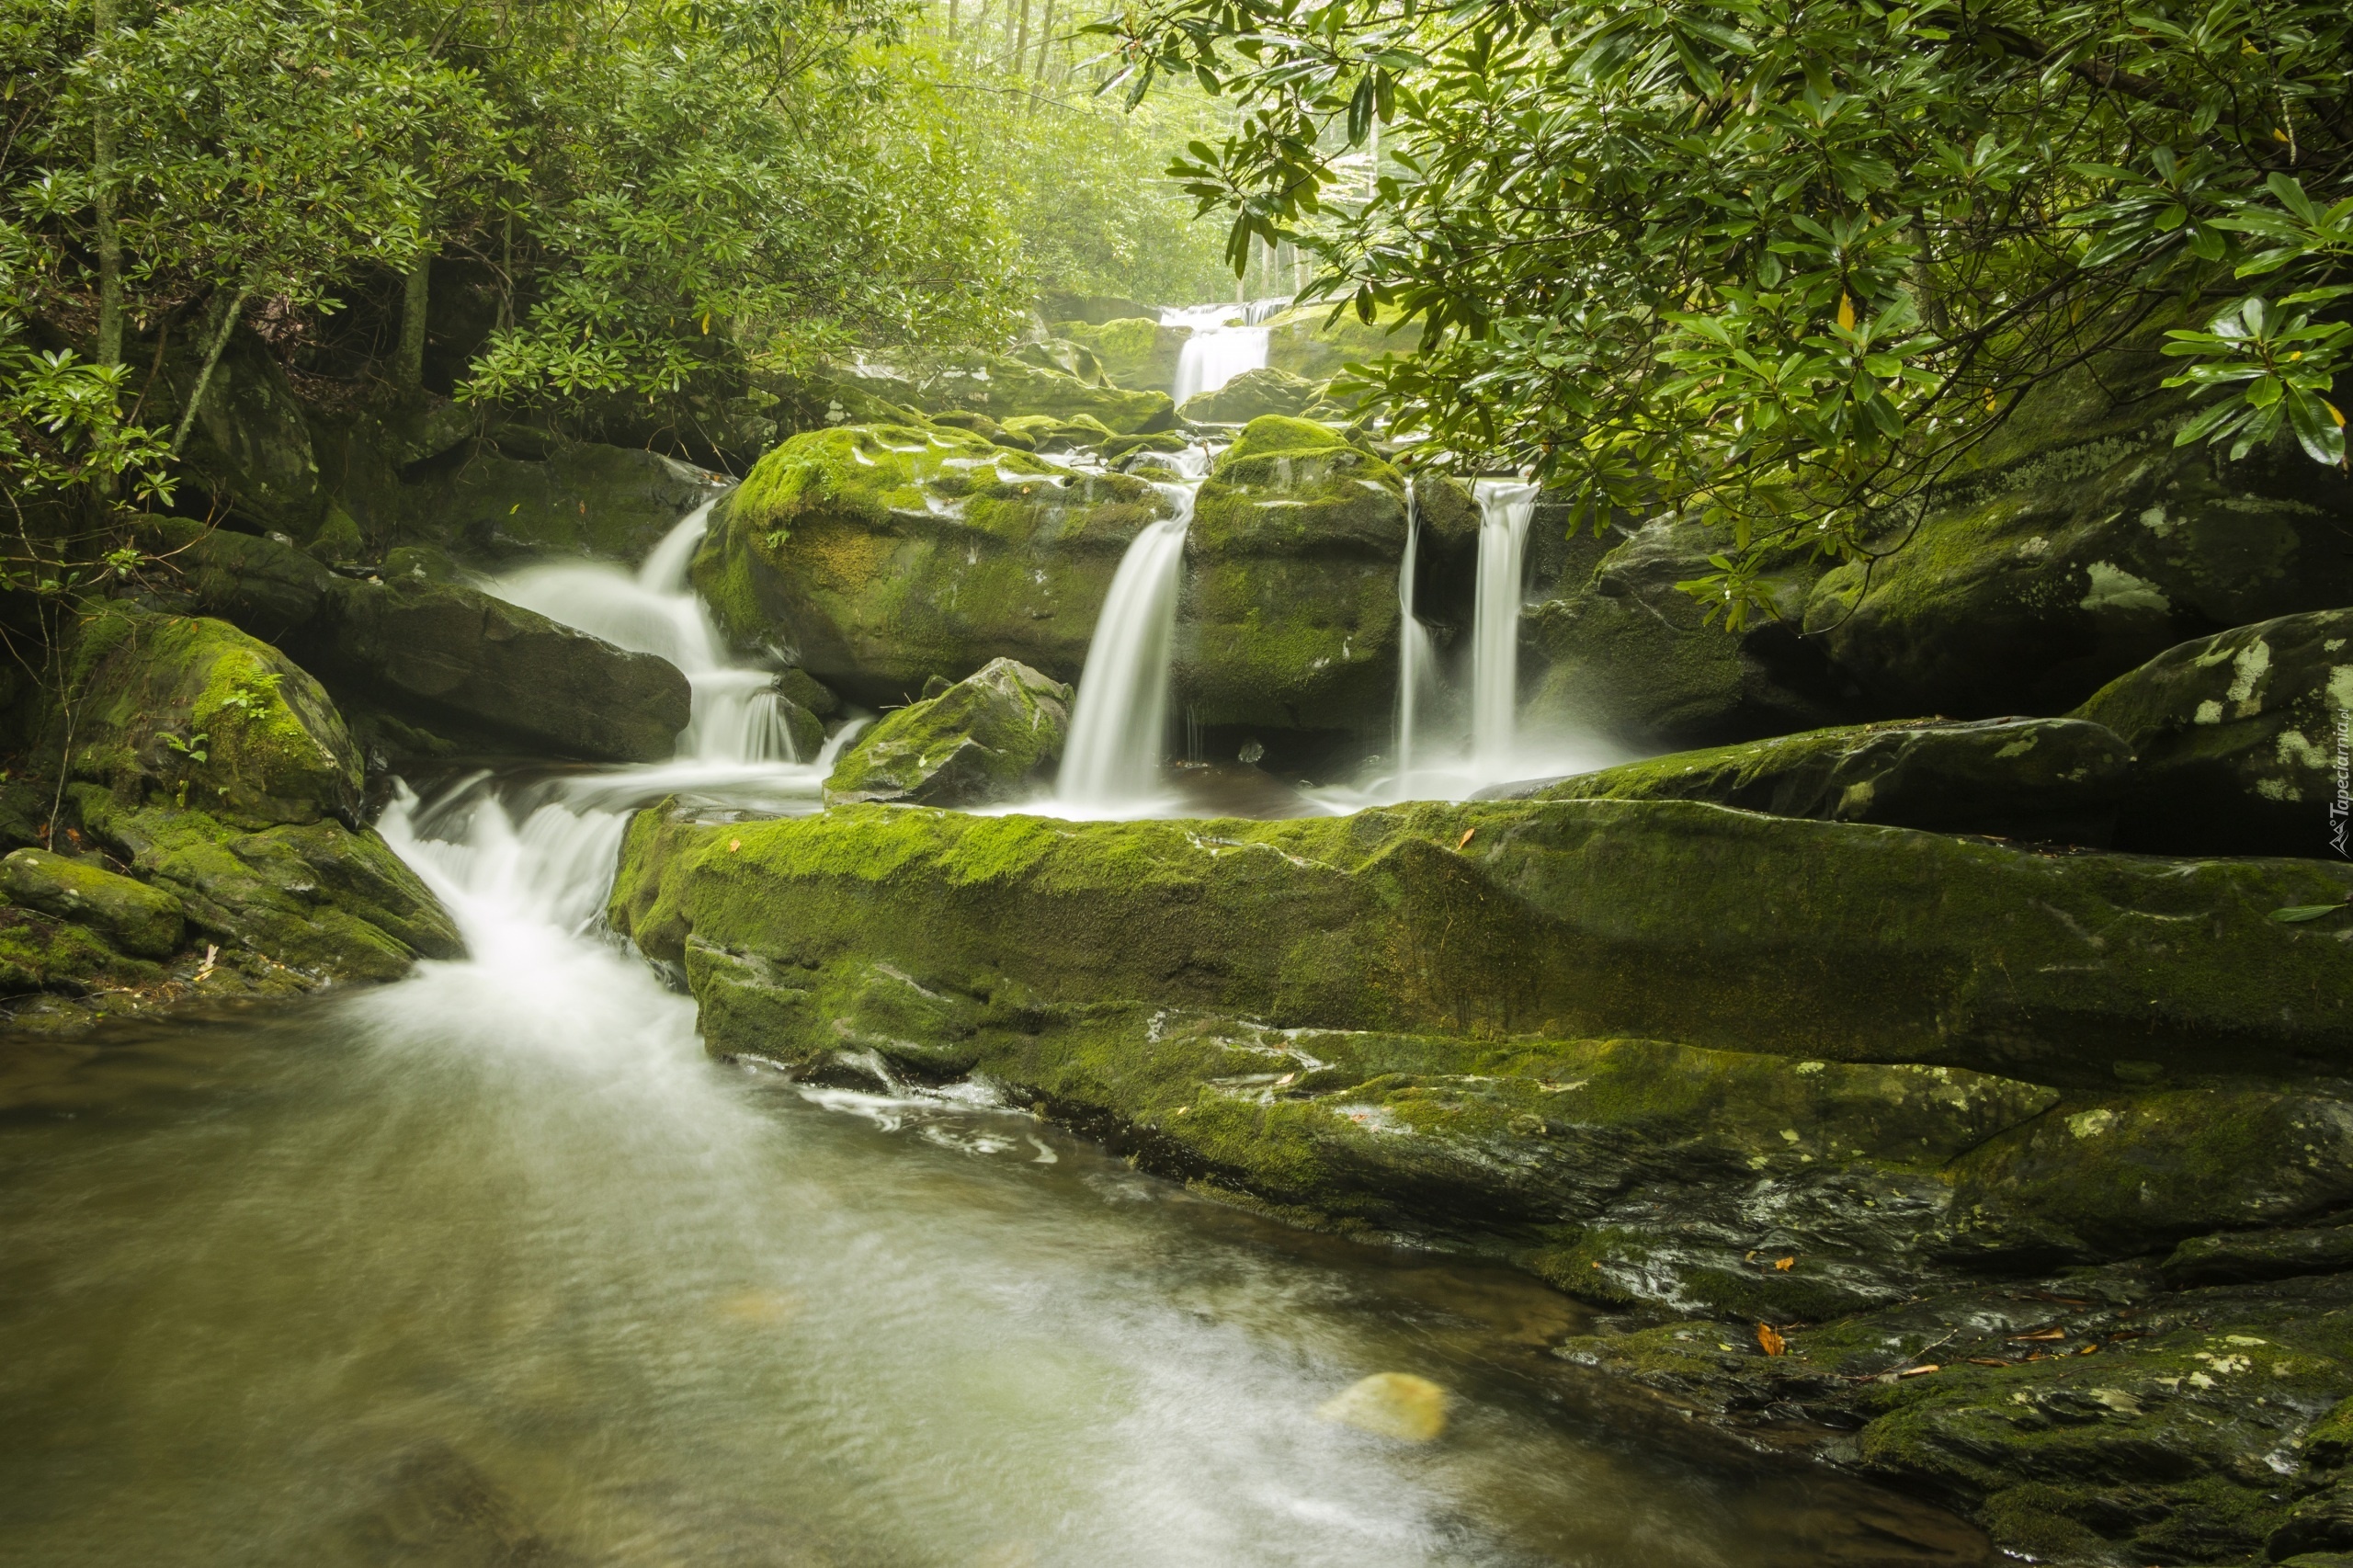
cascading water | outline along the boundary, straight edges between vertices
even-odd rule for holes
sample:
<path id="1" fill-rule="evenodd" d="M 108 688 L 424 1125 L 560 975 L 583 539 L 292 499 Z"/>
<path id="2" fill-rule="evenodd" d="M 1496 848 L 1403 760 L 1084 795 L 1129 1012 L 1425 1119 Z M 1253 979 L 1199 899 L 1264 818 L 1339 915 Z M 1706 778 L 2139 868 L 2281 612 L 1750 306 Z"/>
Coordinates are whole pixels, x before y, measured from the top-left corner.
<path id="1" fill-rule="evenodd" d="M 1262 325 L 1226 325 L 1238 314 L 1247 314 L 1245 306 L 1214 305 L 1164 311 L 1162 324 L 1191 328 L 1191 335 L 1181 347 L 1171 396 L 1179 406 L 1198 393 L 1218 390 L 1236 376 L 1249 370 L 1264 368 L 1267 359 L 1269 330 Z"/>
<path id="2" fill-rule="evenodd" d="M 706 608 L 688 585 L 688 566 L 709 527 L 710 502 L 685 517 L 658 545 L 633 576 L 613 566 L 584 562 L 543 564 L 525 568 L 488 585 L 495 596 L 625 648 L 665 658 L 688 677 L 693 691 L 692 719 L 679 746 L 679 758 L 721 765 L 813 762 L 799 756 L 768 672 L 732 661 Z"/>
<path id="3" fill-rule="evenodd" d="M 1429 631 L 1416 615 L 1416 585 L 1420 531 L 1418 510 L 1413 481 L 1404 481 L 1408 531 L 1398 583 L 1400 615 L 1398 698 L 1396 726 L 1396 770 L 1392 792 L 1394 799 L 1411 798 L 1421 729 L 1427 704 L 1435 696 L 1435 649 Z"/>
<path id="4" fill-rule="evenodd" d="M 1186 538 L 1192 517 L 1196 489 L 1191 483 L 1156 483 L 1154 488 L 1174 506 L 1173 514 L 1148 526 L 1129 548 L 1120 564 L 1089 644 L 1057 784 L 1056 800 L 1066 811 L 1112 812 L 1143 804 L 1158 793 L 1165 736 L 1176 613 Z"/>
<path id="5" fill-rule="evenodd" d="M 1518 668 L 1526 540 L 1539 486 L 1515 482 L 1481 479 L 1473 488 L 1481 512 L 1472 656 L 1472 744 L 1473 767 L 1500 778 L 1509 768 L 1518 743 Z"/>

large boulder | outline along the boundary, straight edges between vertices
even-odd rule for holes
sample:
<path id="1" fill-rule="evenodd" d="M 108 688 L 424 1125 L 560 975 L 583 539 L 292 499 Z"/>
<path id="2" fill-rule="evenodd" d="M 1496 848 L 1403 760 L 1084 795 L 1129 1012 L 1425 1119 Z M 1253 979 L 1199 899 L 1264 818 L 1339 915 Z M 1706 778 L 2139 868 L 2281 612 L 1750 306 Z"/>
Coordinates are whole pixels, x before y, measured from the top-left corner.
<path id="1" fill-rule="evenodd" d="M 2348 856 L 2347 779 L 2353 765 L 2353 609 L 2333 609 L 2277 619 L 2177 645 L 2102 687 L 2076 712 L 2117 731 L 2139 756 L 2119 825 L 2119 842 L 2126 847 L 2168 853 Z"/>
<path id="2" fill-rule="evenodd" d="M 879 801 L 939 806 L 969 806 L 1020 797 L 1046 782 L 1066 740 L 1073 688 L 1011 659 L 998 658 L 938 695 L 887 713 L 840 758 L 824 788 L 828 805 Z"/>
<path id="3" fill-rule="evenodd" d="M 179 901 L 172 895 L 94 863 L 28 846 L 15 850 L 0 861 L 0 890 L 12 903 L 87 926 L 125 955 L 152 960 L 166 958 L 181 947 L 185 925 Z"/>
<path id="4" fill-rule="evenodd" d="M 231 511 L 256 525 L 306 539 L 318 526 L 328 505 L 305 415 L 274 352 L 261 338 L 241 327 L 233 331 L 197 407 L 184 456 L 192 475 Z M 152 394 L 146 422 L 169 428 L 194 391 L 203 359 L 193 333 L 175 340 Z"/>
<path id="5" fill-rule="evenodd" d="M 1385 726 L 1393 697 L 1399 622 L 1397 578 L 1407 530 L 1401 477 L 1389 464 L 1313 422 L 1267 415 L 1253 421 L 1221 458 L 1198 492 L 1176 637 L 1175 680 L 1177 696 L 1202 724 L 1221 729 L 1369 733 Z"/>
<path id="6" fill-rule="evenodd" d="M 882 425 L 804 433 L 769 453 L 720 507 L 692 574 L 724 631 L 741 646 L 773 650 L 842 694 L 875 705 L 908 701 L 934 676 L 958 680 L 1002 654 L 1061 680 L 1076 680 L 1120 556 L 1148 524 L 1170 513 L 1175 504 L 1141 479 L 1075 472 L 962 430 Z"/>
<path id="7" fill-rule="evenodd" d="M 504 751 L 520 741 L 534 749 L 587 760 L 641 762 L 668 759 L 691 714 L 691 688 L 675 666 L 655 655 L 627 651 L 460 584 L 403 574 L 388 580 L 338 580 L 322 633 L 305 653 L 356 697 L 386 705 L 435 731 L 453 731 L 460 740 Z"/>
<path id="8" fill-rule="evenodd" d="M 1091 348 L 1103 370 L 1115 385 L 1131 390 L 1171 391 L 1184 343 L 1191 336 L 1191 328 L 1163 324 L 1156 317 L 1132 316 L 1110 320 L 1097 324 L 1081 321 L 1058 322 L 1055 328 L 1063 336 Z"/>
<path id="9" fill-rule="evenodd" d="M 1857 716 L 1850 688 L 1794 627 L 1824 567 L 1799 552 L 1773 562 L 1762 579 L 1778 613 L 1759 617 L 1737 633 L 1727 633 L 1720 616 L 1677 585 L 1710 574 L 1723 540 L 1703 525 L 1670 516 L 1601 540 L 1572 540 L 1559 577 L 1529 608 L 1525 624 L 1527 712 L 1536 722 L 1593 732 L 1642 750 L 1711 745 L 1832 725 Z M 1531 527 L 1531 553 L 1551 544 L 1542 513 Z"/>
<path id="10" fill-rule="evenodd" d="M 2109 842 L 2133 760 L 2131 746 L 2101 724 L 2068 719 L 2006 719 L 1972 722 L 1914 721 L 1824 730 L 1707 750 L 1671 754 L 1571 778 L 1491 788 L 1481 799 L 1612 800 L 1693 800 L 1780 815 L 2101 845 Z"/>
<path id="11" fill-rule="evenodd" d="M 1189 397 L 1177 412 L 1181 421 L 1195 425 L 1244 425 L 1267 414 L 1296 417 L 1306 414 L 1324 400 L 1324 386 L 1272 366 L 1241 372 L 1221 387 Z"/>
<path id="12" fill-rule="evenodd" d="M 1888 554 L 1828 572 L 1805 603 L 1804 625 L 1881 713 L 2064 713 L 2109 681 L 2185 640 L 2288 614 L 2353 605 L 2353 553 L 2343 547 L 2344 518 L 2353 514 L 2353 480 L 2311 461 L 2284 438 L 2234 462 L 2218 448 L 2172 444 L 2189 410 L 2177 397 L 2149 393 L 2162 363 L 2151 356 L 2125 356 L 2038 386 L 2011 415 L 2003 437 L 1971 472 L 1936 487 L 1916 510 L 1891 520 Z"/>
<path id="13" fill-rule="evenodd" d="M 1336 315 L 1328 302 L 1296 305 L 1268 319 L 1268 365 L 1313 382 L 1325 382 L 1339 375 L 1348 362 L 1370 362 L 1390 355 L 1410 355 L 1417 349 L 1423 333 L 1419 322 L 1405 324 L 1394 311 L 1381 311 L 1370 324 L 1360 321 L 1351 308 Z"/>
<path id="14" fill-rule="evenodd" d="M 561 442 L 527 431 L 508 431 L 505 439 L 472 444 L 402 488 L 403 541 L 436 543 L 460 559 L 492 567 L 534 558 L 589 557 L 635 565 L 689 513 L 725 493 L 723 477 L 654 451 L 590 443 Z"/>
<path id="15" fill-rule="evenodd" d="M 910 373 L 904 380 L 865 373 L 859 382 L 877 395 L 893 401 L 910 403 L 927 415 L 962 410 L 983 414 L 999 422 L 1025 415 L 1049 415 L 1066 421 L 1082 415 L 1095 417 L 1117 434 L 1138 434 L 1171 428 L 1176 423 L 1173 401 L 1165 391 L 1131 391 L 1084 380 L 1063 369 L 1030 363 L 1010 356 L 985 355 L 956 358 Z"/>
<path id="16" fill-rule="evenodd" d="M 101 601 L 87 609 L 75 643 L 70 702 L 56 721 L 69 743 L 69 776 L 104 786 L 126 805 L 158 800 L 208 810 L 234 824 L 313 823 L 324 817 L 356 821 L 363 778 L 360 757 L 335 707 L 315 679 L 275 648 L 219 619 L 152 613 L 119 601 Z"/>

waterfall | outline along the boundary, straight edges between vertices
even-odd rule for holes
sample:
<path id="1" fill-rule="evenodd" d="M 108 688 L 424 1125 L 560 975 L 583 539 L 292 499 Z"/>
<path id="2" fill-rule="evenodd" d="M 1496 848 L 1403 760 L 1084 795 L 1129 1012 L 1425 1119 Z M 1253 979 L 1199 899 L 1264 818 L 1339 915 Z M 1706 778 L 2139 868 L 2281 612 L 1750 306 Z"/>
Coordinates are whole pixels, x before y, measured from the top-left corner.
<path id="1" fill-rule="evenodd" d="M 688 584 L 688 568 L 710 525 L 710 502 L 691 512 L 658 544 L 634 575 L 609 565 L 585 562 L 542 564 L 524 568 L 486 585 L 493 595 L 631 651 L 658 654 L 677 667 L 689 680 L 693 695 L 692 717 L 679 745 L 678 757 L 716 765 L 802 763 L 790 733 L 771 673 L 733 661 L 706 608 Z"/>
<path id="2" fill-rule="evenodd" d="M 1190 327 L 1192 333 L 1181 348 L 1171 396 L 1179 406 L 1198 393 L 1218 390 L 1237 375 L 1267 365 L 1269 330 L 1261 325 L 1225 325 L 1239 311 L 1247 317 L 1246 308 L 1233 305 L 1210 305 L 1164 311 L 1163 324 Z"/>
<path id="3" fill-rule="evenodd" d="M 1175 505 L 1175 515 L 1151 524 L 1133 540 L 1120 563 L 1089 644 L 1055 793 L 1063 805 L 1085 811 L 1115 810 L 1148 800 L 1157 791 L 1165 743 L 1176 613 L 1186 536 L 1192 518 L 1195 489 L 1187 483 L 1157 483 L 1154 487 Z"/>
<path id="4" fill-rule="evenodd" d="M 1518 663 L 1526 538 L 1539 488 L 1533 484 L 1483 479 L 1473 488 L 1481 512 L 1472 645 L 1472 752 L 1474 764 L 1483 771 L 1508 767 L 1518 739 Z"/>
<path id="5" fill-rule="evenodd" d="M 1416 585 L 1419 534 L 1418 513 L 1413 480 L 1404 481 L 1408 533 L 1397 586 L 1400 612 L 1395 798 L 1410 799 L 1423 704 L 1426 686 L 1434 686 L 1435 667 L 1434 647 L 1428 630 L 1416 615 Z"/>

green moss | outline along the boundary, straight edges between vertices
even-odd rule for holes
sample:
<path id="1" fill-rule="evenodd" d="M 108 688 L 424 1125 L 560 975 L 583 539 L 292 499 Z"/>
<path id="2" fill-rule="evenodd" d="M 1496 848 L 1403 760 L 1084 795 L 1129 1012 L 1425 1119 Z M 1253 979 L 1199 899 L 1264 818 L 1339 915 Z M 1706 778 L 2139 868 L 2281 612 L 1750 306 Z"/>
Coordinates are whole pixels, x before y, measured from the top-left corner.
<path id="1" fill-rule="evenodd" d="M 51 990 L 75 996 L 108 988 L 149 984 L 161 977 L 160 968 L 118 953 L 97 933 L 81 924 L 57 919 L 28 908 L 0 904 L 0 994 Z"/>
<path id="2" fill-rule="evenodd" d="M 838 761 L 824 788 L 829 804 L 884 800 L 930 805 L 970 805 L 1015 797 L 1040 781 L 1060 755 L 1068 726 L 1072 689 L 1013 661 L 999 659 L 934 698 L 892 711 L 864 733 Z"/>
<path id="3" fill-rule="evenodd" d="M 0 860 L 0 884 L 14 903 L 92 927 L 120 950 L 147 959 L 164 959 L 180 948 L 184 925 L 176 898 L 94 864 L 26 846 Z"/>
<path id="4" fill-rule="evenodd" d="M 1055 331 L 1093 349 L 1105 373 L 1120 387 L 1135 390 L 1167 392 L 1172 385 L 1183 344 L 1191 335 L 1188 328 L 1164 325 L 1153 317 L 1125 317 L 1097 324 L 1077 322 L 1055 323 Z"/>
<path id="5" fill-rule="evenodd" d="M 1389 355 L 1410 355 L 1417 349 L 1422 335 L 1419 323 L 1407 324 L 1394 307 L 1381 309 L 1371 324 L 1360 322 L 1352 310 L 1343 310 L 1335 320 L 1329 305 L 1312 304 L 1294 307 L 1268 320 L 1268 364 L 1313 381 L 1325 381 L 1341 373 L 1347 363 L 1371 361 Z"/>

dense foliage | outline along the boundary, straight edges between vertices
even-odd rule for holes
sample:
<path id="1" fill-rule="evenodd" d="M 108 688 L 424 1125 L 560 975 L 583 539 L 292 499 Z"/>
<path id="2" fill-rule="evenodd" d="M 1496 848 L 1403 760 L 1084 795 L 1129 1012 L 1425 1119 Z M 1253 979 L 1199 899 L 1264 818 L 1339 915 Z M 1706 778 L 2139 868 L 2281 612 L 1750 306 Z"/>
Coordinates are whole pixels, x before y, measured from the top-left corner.
<path id="1" fill-rule="evenodd" d="M 2344 462 L 2343 417 L 2327 389 L 2353 355 L 2342 309 L 2353 224 L 2353 14 L 2328 0 L 2021 0 L 1892 5 L 1874 0 L 1162 0 L 1104 29 L 1127 59 L 1131 94 L 1177 74 L 1239 99 L 1238 128 L 1218 144 L 1197 143 L 1184 171 L 1204 206 L 1230 209 L 1234 262 L 1254 240 L 1294 239 L 1319 258 L 1319 282 L 1366 315 L 1395 312 L 1427 324 L 1422 354 L 1367 372 L 1376 400 L 1458 462 L 1521 466 L 1577 492 L 1590 512 L 1681 506 L 1723 527 L 1733 547 L 1695 590 L 1742 619 L 1764 557 L 1794 542 L 1848 556 L 1870 551 L 1907 496 L 1964 460 L 2036 379 L 2167 327 L 2186 381 L 2211 400 L 2181 437 L 2251 445 L 2291 437 L 2317 462 Z"/>

